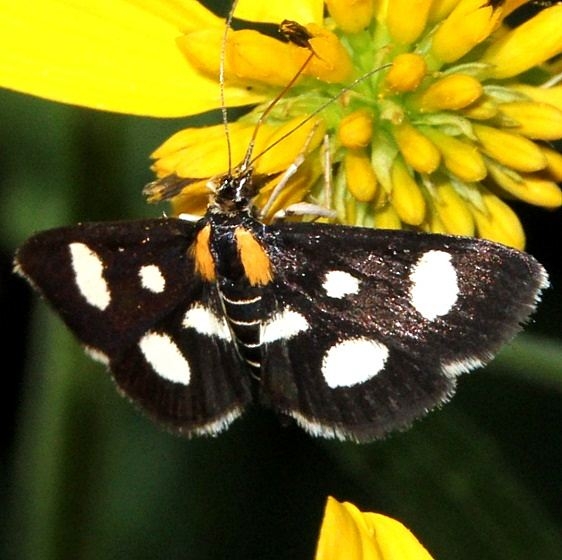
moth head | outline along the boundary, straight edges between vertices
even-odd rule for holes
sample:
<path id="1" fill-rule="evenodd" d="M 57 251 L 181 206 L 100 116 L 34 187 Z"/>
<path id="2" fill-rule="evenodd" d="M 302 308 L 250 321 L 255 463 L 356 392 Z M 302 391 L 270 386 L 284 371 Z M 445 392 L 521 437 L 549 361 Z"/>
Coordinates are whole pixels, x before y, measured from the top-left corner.
<path id="1" fill-rule="evenodd" d="M 223 213 L 236 213 L 248 211 L 251 205 L 251 201 L 258 192 L 259 187 L 256 183 L 252 167 L 234 169 L 234 173 L 228 173 L 219 177 L 212 182 L 214 185 L 214 197 L 210 205 Z"/>

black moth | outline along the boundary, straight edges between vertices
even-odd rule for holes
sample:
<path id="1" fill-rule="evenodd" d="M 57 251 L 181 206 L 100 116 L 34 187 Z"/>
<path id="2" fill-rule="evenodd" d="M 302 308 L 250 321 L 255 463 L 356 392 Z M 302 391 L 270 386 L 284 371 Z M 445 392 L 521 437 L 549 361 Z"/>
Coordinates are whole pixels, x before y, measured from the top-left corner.
<path id="1" fill-rule="evenodd" d="M 533 311 L 541 289 L 548 285 L 546 273 L 533 257 L 501 245 L 479 239 L 308 223 L 263 224 L 255 217 L 251 201 L 258 188 L 250 167 L 219 178 L 206 215 L 195 223 L 180 219 L 157 219 L 126 222 L 82 224 L 39 233 L 27 241 L 16 256 L 15 268 L 48 299 L 93 357 L 107 364 L 120 389 L 158 422 L 185 435 L 218 434 L 256 400 L 293 419 L 312 435 L 367 442 L 403 427 L 453 395 L 457 376 L 489 361 L 502 345 L 511 339 Z"/>

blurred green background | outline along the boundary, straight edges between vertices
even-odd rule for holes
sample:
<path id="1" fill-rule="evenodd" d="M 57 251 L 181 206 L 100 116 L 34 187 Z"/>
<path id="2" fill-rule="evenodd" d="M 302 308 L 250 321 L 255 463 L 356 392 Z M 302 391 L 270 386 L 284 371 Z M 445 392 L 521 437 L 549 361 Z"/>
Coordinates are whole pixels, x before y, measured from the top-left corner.
<path id="1" fill-rule="evenodd" d="M 176 130 L 195 121 L 142 119 L 68 107 L 0 90 L 0 197 L 1 251 L 0 302 L 4 332 L 4 413 L 0 478 L 2 498 L 0 558 L 29 560 L 190 559 L 312 559 L 326 496 L 354 502 L 359 508 L 395 516 L 410 528 L 438 560 L 505 560 L 562 558 L 562 318 L 560 236 L 561 213 L 517 206 L 528 232 L 528 248 L 550 271 L 553 288 L 547 292 L 531 326 L 488 367 L 462 378 L 454 401 L 415 424 L 411 430 L 366 446 L 315 440 L 293 426 L 282 426 L 268 411 L 252 410 L 218 438 L 185 440 L 170 435 L 148 421 L 117 393 L 104 367 L 89 360 L 55 315 L 10 271 L 14 249 L 35 231 L 75 222 L 159 216 L 166 208 L 146 206 L 140 193 L 143 185 L 152 179 L 147 155 Z"/>

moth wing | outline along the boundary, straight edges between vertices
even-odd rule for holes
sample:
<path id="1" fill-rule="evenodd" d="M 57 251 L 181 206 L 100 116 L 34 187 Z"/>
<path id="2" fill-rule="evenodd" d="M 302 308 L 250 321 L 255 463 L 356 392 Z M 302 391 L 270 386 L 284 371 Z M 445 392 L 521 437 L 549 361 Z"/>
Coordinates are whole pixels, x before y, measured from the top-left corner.
<path id="1" fill-rule="evenodd" d="M 175 430 L 186 434 L 215 433 L 225 428 L 237 416 L 251 399 L 249 380 L 242 372 L 239 359 L 224 320 L 215 287 L 196 275 L 190 249 L 197 230 L 197 225 L 174 219 L 161 219 L 125 222 L 85 224 L 42 232 L 29 239 L 17 252 L 14 269 L 28 279 L 52 305 L 93 357 L 107 364 L 120 390 L 156 420 Z"/>
<path id="2" fill-rule="evenodd" d="M 545 271 L 530 255 L 497 244 L 477 239 L 314 224 L 286 224 L 273 227 L 271 233 L 277 240 L 272 258 L 276 278 L 270 293 L 271 318 L 262 331 L 262 377 L 263 397 L 274 409 L 291 416 L 304 428 L 315 435 L 365 441 L 381 437 L 392 430 L 404 427 L 450 397 L 454 391 L 457 376 L 489 361 L 502 345 L 513 337 L 533 311 L 541 289 L 548 285 Z"/>

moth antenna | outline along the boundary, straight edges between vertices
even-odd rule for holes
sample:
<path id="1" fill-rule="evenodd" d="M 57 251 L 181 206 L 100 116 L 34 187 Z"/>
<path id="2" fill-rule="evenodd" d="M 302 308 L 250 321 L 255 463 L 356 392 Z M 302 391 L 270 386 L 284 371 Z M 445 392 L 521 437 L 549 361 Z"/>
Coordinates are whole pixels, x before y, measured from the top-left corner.
<path id="1" fill-rule="evenodd" d="M 219 64 L 219 79 L 220 99 L 222 120 L 225 132 L 225 137 L 227 146 L 228 164 L 228 173 L 230 176 L 232 169 L 232 155 L 231 142 L 229 130 L 228 113 L 225 97 L 225 74 L 226 52 L 228 33 L 231 28 L 235 10 L 238 4 L 238 0 L 233 0 L 231 7 L 226 18 L 220 53 Z"/>
<path id="2" fill-rule="evenodd" d="M 315 54 L 314 52 L 310 52 L 310 53 L 304 62 L 291 79 L 275 97 L 270 102 L 260 116 L 257 121 L 251 138 L 243 161 L 241 165 L 242 170 L 247 169 L 264 153 L 269 150 L 269 147 L 252 159 L 252 155 L 259 130 L 261 126 L 274 107 L 282 97 L 286 94 L 299 78 L 310 61 Z"/>
<path id="3" fill-rule="evenodd" d="M 232 171 L 232 155 L 231 142 L 229 130 L 228 113 L 225 96 L 225 76 L 226 52 L 228 36 L 228 32 L 232 29 L 232 23 L 235 11 L 238 4 L 238 0 L 233 0 L 231 8 L 228 13 L 225 23 L 220 54 L 219 65 L 219 79 L 221 111 L 224 128 L 228 154 L 228 174 L 230 175 Z M 295 83 L 302 74 L 305 68 L 315 54 L 311 47 L 311 52 L 305 61 L 297 71 L 293 77 L 273 99 L 262 113 L 257 122 L 251 138 L 244 158 L 240 166 L 240 170 L 246 170 L 256 158 L 252 159 L 252 155 L 259 130 L 266 118 L 277 103 Z"/>
<path id="4" fill-rule="evenodd" d="M 247 163 L 248 166 L 253 165 L 257 159 L 261 157 L 270 150 L 291 135 L 337 100 L 346 93 L 354 89 L 359 84 L 381 70 L 391 67 L 392 63 L 388 63 L 370 71 L 357 78 L 347 86 L 345 86 L 336 94 L 311 113 L 293 129 L 289 131 L 280 137 Z M 275 99 L 276 102 L 287 90 L 287 86 Z M 307 61 L 314 55 L 312 52 Z M 266 110 L 266 111 L 270 110 L 270 106 Z M 288 86 L 291 87 L 292 83 Z"/>

